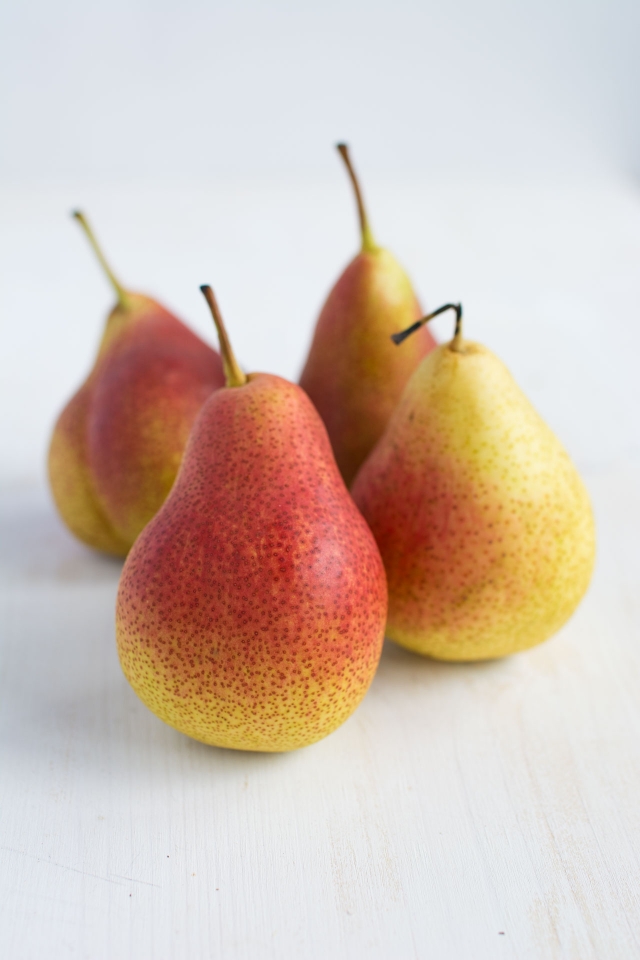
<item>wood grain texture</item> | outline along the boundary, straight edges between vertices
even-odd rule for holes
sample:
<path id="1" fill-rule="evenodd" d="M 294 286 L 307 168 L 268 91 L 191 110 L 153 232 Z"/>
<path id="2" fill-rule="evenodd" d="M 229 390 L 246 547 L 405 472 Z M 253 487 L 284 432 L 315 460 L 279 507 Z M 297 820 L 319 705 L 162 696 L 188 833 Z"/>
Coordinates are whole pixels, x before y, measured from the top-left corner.
<path id="1" fill-rule="evenodd" d="M 113 635 L 113 606 L 120 564 L 94 555 L 67 536 L 42 493 L 7 494 L 0 498 L 1 753 L 0 808 L 0 956 L 21 960 L 34 957 L 157 960 L 168 958 L 395 958 L 623 960 L 640 955 L 640 652 L 640 565 L 636 533 L 640 526 L 640 471 L 627 468 L 587 476 L 596 507 L 600 552 L 594 583 L 578 614 L 556 638 L 536 649 L 500 662 L 477 665 L 437 664 L 389 645 L 365 702 L 341 729 L 313 747 L 288 755 L 243 754 L 203 746 L 164 726 L 138 701 L 119 670 Z"/>

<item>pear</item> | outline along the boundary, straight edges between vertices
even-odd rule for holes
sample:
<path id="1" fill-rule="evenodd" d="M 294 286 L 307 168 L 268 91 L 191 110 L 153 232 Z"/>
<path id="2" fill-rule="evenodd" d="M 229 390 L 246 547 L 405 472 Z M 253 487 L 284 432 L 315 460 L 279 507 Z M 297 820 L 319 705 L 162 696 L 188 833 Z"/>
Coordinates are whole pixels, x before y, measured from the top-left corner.
<path id="1" fill-rule="evenodd" d="M 234 358 L 212 290 L 203 287 L 218 329 L 227 385 L 210 396 L 195 422 L 176 482 L 164 505 L 137 540 L 124 565 L 117 598 L 116 633 L 121 666 L 136 693 L 160 719 L 193 738 L 216 746 L 270 752 L 291 750 L 314 742 L 336 729 L 356 708 L 372 680 L 382 649 L 387 603 L 384 569 L 375 542 L 342 481 L 323 424 L 305 393 L 297 385 L 265 373 L 244 375 Z"/>
<path id="2" fill-rule="evenodd" d="M 495 658 L 523 650 L 547 639 L 568 620 L 587 589 L 595 560 L 594 526 L 588 493 L 562 445 L 526 399 L 501 361 L 487 347 L 462 339 L 460 305 L 446 305 L 394 339 L 398 342 L 433 316 L 452 306 L 459 314 L 454 338 L 431 353 L 413 374 L 382 439 L 359 471 L 351 492 L 378 542 L 387 574 L 389 594 L 388 637 L 410 650 L 442 660 L 477 660 Z"/>
<path id="3" fill-rule="evenodd" d="M 78 538 L 94 548 L 117 555 L 125 555 L 144 526 L 154 516 L 172 487 L 193 421 L 209 394 L 225 382 L 220 356 L 154 299 L 124 289 L 111 271 L 82 212 L 75 213 L 116 293 L 117 303 L 109 315 L 92 372 L 61 413 L 53 430 L 48 459 L 50 484 L 59 513 L 68 527 Z"/>
<path id="4" fill-rule="evenodd" d="M 331 291 L 318 319 L 309 354 L 300 381 L 325 423 L 340 471 L 348 487 L 363 461 L 380 438 L 409 378 L 423 357 L 435 346 L 435 342 L 425 326 L 402 353 L 394 350 L 388 336 L 423 315 L 407 275 L 390 252 L 376 244 L 370 228 L 360 187 L 345 144 L 339 144 L 338 149 L 345 163 L 353 185 L 359 214 L 361 233 L 361 250 L 346 268 Z"/>

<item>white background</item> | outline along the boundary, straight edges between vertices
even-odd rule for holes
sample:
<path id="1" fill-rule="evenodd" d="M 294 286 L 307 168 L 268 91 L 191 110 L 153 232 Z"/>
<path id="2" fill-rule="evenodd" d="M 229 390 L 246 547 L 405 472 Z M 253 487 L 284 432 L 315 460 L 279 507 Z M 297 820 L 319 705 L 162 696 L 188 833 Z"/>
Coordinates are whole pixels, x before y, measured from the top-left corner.
<path id="1" fill-rule="evenodd" d="M 237 350 L 247 367 L 298 376 L 321 300 L 357 243 L 352 198 L 332 145 L 338 138 L 350 140 L 379 238 L 405 263 L 424 302 L 463 299 L 472 336 L 483 337 L 505 360 L 581 462 L 627 455 L 636 448 L 638 388 L 632 351 L 618 348 L 637 328 L 631 288 L 638 236 L 631 210 L 640 163 L 640 63 L 634 47 L 640 32 L 640 6 L 632 0 L 565 0 L 559 2 L 370 2 L 278 3 L 65 2 L 4 4 L 0 10 L 0 319 L 3 348 L 0 354 L 0 483 L 42 480 L 46 442 L 56 413 L 89 367 L 111 296 L 68 211 L 83 205 L 124 282 L 159 297 L 212 341 L 212 330 L 197 287 L 206 280 L 217 289 Z M 551 343 L 573 321 L 581 328 L 571 368 Z M 558 409 L 557 391 L 571 389 L 580 416 L 568 421 Z M 609 408 L 599 395 L 603 378 L 612 394 Z"/>
<path id="2" fill-rule="evenodd" d="M 640 59 L 640 7 L 635 0 L 412 3 L 205 3 L 4 3 L 0 11 L 0 952 L 13 960 L 245 958 L 508 960 L 625 960 L 640 955 L 639 685 L 640 356 Z M 243 365 L 297 377 L 322 299 L 358 245 L 353 200 L 333 143 L 350 140 L 377 236 L 406 265 L 425 304 L 463 300 L 467 334 L 494 348 L 569 449 L 592 492 L 600 543 L 594 583 L 578 614 L 558 637 L 527 654 L 483 666 L 437 665 L 388 646 L 370 693 L 353 717 L 326 741 L 290 756 L 262 757 L 204 748 L 164 726 L 141 705 L 122 677 L 115 652 L 112 616 L 120 566 L 73 542 L 52 511 L 43 476 L 46 448 L 54 417 L 90 366 L 112 296 L 69 210 L 83 206 L 124 284 L 157 296 L 214 343 L 199 283 L 213 283 Z M 440 317 L 437 333 L 447 337 L 451 321 Z"/>
<path id="3" fill-rule="evenodd" d="M 635 0 L 450 0 L 446 3 L 412 0 L 325 0 L 321 3 L 181 0 L 114 0 L 107 4 L 74 0 L 3 3 L 0 36 L 0 67 L 4 90 L 0 115 L 4 146 L 0 170 L 11 177 L 179 178 L 243 174 L 280 177 L 333 172 L 326 145 L 339 137 L 352 139 L 372 173 L 398 175 L 460 172 L 467 174 L 575 173 L 600 169 L 640 170 L 640 134 L 637 105 L 640 70 L 637 54 L 640 10 Z"/>

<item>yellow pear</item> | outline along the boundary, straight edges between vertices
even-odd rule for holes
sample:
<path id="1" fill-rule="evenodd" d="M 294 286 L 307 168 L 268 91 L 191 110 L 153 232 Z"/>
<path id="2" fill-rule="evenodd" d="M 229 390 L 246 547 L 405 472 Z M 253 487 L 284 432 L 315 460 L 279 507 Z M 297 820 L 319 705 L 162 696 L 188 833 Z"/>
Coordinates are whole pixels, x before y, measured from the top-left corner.
<path id="1" fill-rule="evenodd" d="M 534 646 L 554 634 L 573 613 L 589 584 L 595 555 L 594 525 L 587 491 L 563 446 L 524 396 L 502 362 L 484 346 L 461 338 L 461 306 L 448 304 L 393 338 L 398 343 L 438 313 L 453 307 L 458 312 L 455 337 L 429 354 L 412 376 L 382 438 L 359 471 L 351 492 L 377 540 L 386 570 L 389 590 L 388 637 L 410 650 L 443 660 L 479 660 L 499 657 Z"/>

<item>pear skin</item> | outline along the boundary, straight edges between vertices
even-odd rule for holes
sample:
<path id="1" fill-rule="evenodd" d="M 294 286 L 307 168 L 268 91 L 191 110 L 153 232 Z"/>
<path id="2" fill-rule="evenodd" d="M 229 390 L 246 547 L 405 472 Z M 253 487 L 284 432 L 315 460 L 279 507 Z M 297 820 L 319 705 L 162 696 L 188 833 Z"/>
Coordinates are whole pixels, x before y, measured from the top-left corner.
<path id="1" fill-rule="evenodd" d="M 124 290 L 110 271 L 82 215 L 78 215 L 115 288 L 119 302 L 109 315 L 95 365 L 90 375 L 59 416 L 52 435 L 48 461 L 50 484 L 58 511 L 70 530 L 86 544 L 109 553 L 125 556 L 139 533 L 161 506 L 173 484 L 193 421 L 210 392 L 225 383 L 220 356 L 154 299 Z"/>
<path id="2" fill-rule="evenodd" d="M 141 534 L 125 562 L 118 593 L 116 627 L 120 665 L 136 693 L 157 716 L 181 732 L 208 744 L 244 750 L 287 751 L 315 742 L 337 728 L 356 708 L 373 678 L 382 648 L 387 602 L 384 570 L 373 537 L 350 497 L 335 464 L 327 434 L 311 402 L 299 387 L 268 373 L 245 376 L 227 365 L 229 385 L 212 394 L 197 417 L 174 487 L 162 508 Z"/>
<path id="3" fill-rule="evenodd" d="M 501 657 L 542 642 L 558 630 L 572 614 L 589 585 L 595 554 L 594 524 L 588 495 L 576 470 L 559 441 L 529 403 L 501 361 L 484 346 L 457 338 L 439 347 L 424 360 L 411 379 L 381 441 L 361 469 L 351 491 L 378 544 L 387 574 L 389 594 L 388 636 L 401 645 L 420 654 L 444 660 L 478 660 Z"/>
<path id="4" fill-rule="evenodd" d="M 353 184 L 359 209 L 362 240 L 362 250 L 347 267 L 331 291 L 319 317 L 300 384 L 311 398 L 326 426 L 340 471 L 348 487 L 362 463 L 381 436 L 409 378 L 421 360 L 436 344 L 425 326 L 399 352 L 390 341 L 391 334 L 407 326 L 423 315 L 407 275 L 392 254 L 375 243 L 368 222 L 359 186 L 345 146 L 339 145 Z"/>
<path id="5" fill-rule="evenodd" d="M 92 392 L 91 376 L 71 399 L 60 414 L 53 433 L 49 449 L 48 466 L 50 484 L 58 511 L 68 528 L 78 539 L 100 551 L 117 555 L 125 555 L 130 545 L 116 533 L 98 501 L 93 480 L 88 467 L 86 435 L 87 414 Z"/>

